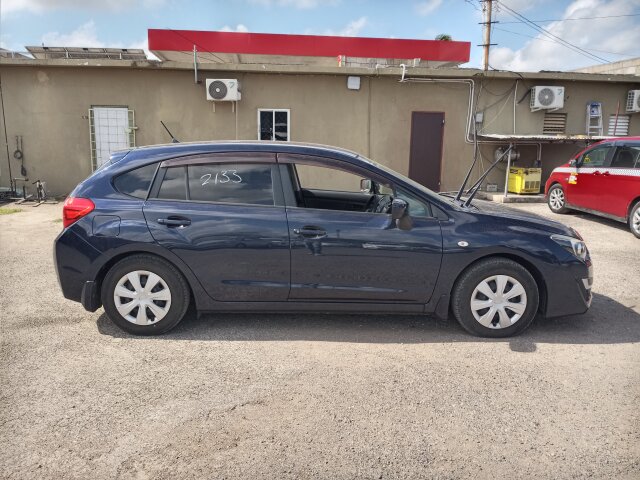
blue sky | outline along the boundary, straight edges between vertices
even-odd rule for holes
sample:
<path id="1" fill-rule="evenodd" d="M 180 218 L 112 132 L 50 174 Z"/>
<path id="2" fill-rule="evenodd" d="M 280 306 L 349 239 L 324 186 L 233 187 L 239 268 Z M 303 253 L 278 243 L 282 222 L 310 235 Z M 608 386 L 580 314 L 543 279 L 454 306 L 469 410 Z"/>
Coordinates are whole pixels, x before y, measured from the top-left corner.
<path id="1" fill-rule="evenodd" d="M 477 0 L 237 0 L 218 1 L 138 0 L 0 0 L 0 41 L 4 48 L 22 50 L 24 45 L 87 46 L 145 47 L 147 28 L 215 30 L 225 29 L 254 32 L 324 34 L 429 39 L 440 33 L 450 34 L 454 39 L 472 42 L 472 57 L 468 66 L 479 66 L 482 50 L 475 45 L 481 43 L 481 3 Z M 560 70 L 640 56 L 640 16 L 630 16 L 640 14 L 640 0 L 506 0 L 498 3 L 494 19 L 502 22 L 494 27 L 492 42 L 497 44 L 490 63 L 496 68 L 527 70 L 549 69 Z M 552 20 L 538 24 L 566 41 L 596 55 L 599 59 L 563 47 L 553 38 L 539 32 L 523 23 L 503 23 L 515 21 L 506 8 L 516 11 L 533 20 Z M 586 20 L 565 20 L 593 16 L 609 17 Z"/>

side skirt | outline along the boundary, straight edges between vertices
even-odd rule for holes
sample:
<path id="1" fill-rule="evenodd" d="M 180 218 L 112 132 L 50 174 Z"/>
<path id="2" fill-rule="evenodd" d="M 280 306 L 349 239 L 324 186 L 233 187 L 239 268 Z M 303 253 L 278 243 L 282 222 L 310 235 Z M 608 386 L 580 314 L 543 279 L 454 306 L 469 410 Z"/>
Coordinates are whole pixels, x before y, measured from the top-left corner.
<path id="1" fill-rule="evenodd" d="M 199 311 L 199 313 L 226 312 L 266 312 L 289 313 L 294 312 L 331 313 L 335 312 L 360 314 L 358 313 L 374 314 L 378 313 L 391 314 L 421 314 L 425 313 L 425 304 L 419 304 L 385 303 L 330 302 L 221 302 L 209 303 L 206 308 Z"/>
<path id="2" fill-rule="evenodd" d="M 624 223 L 627 223 L 627 218 L 621 217 L 606 213 L 595 210 L 582 207 L 576 206 L 567 202 L 565 205 L 568 208 L 590 214 L 607 218 Z"/>

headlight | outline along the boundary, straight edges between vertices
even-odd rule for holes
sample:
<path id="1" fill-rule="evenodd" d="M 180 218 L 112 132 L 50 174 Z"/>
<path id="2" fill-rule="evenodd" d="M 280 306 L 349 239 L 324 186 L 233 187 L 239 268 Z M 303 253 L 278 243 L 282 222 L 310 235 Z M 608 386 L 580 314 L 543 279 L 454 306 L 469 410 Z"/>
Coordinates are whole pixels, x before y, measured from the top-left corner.
<path id="1" fill-rule="evenodd" d="M 567 251 L 583 261 L 586 261 L 586 259 L 588 252 L 585 242 L 580 239 L 563 235 L 551 235 L 551 239 L 553 240 L 567 250 Z"/>

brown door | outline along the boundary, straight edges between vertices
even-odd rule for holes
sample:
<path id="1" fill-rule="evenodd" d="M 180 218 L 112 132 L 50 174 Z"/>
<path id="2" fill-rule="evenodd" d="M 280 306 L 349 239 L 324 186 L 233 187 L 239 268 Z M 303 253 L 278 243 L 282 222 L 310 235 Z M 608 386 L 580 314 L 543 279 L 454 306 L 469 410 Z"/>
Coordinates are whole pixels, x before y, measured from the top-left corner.
<path id="1" fill-rule="evenodd" d="M 409 177 L 414 180 L 432 190 L 440 192 L 440 180 L 444 123 L 444 112 L 412 112 Z"/>

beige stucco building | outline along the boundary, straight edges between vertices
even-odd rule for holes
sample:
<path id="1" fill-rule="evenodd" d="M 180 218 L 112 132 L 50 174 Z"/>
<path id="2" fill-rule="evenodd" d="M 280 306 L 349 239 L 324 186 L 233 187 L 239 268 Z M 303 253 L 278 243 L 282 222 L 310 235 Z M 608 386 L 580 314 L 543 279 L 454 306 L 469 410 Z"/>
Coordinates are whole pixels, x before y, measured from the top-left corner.
<path id="1" fill-rule="evenodd" d="M 475 178 L 492 161 L 496 148 L 514 141 L 521 155 L 516 165 L 533 166 L 539 159 L 545 175 L 594 138 L 586 138 L 586 104 L 596 101 L 602 105 L 603 135 L 608 136 L 609 118 L 626 116 L 629 135 L 640 135 L 640 113 L 627 114 L 624 109 L 629 90 L 640 89 L 637 76 L 576 73 L 540 73 L 484 72 L 474 69 L 391 66 L 363 67 L 349 66 L 210 63 L 198 65 L 198 72 L 187 55 L 184 62 L 89 59 L 48 59 L 0 58 L 0 74 L 3 114 L 0 120 L 0 186 L 9 187 L 11 176 L 19 178 L 21 161 L 13 157 L 17 136 L 21 137 L 24 165 L 28 178 L 45 180 L 50 194 L 66 195 L 77 183 L 90 174 L 100 155 L 96 145 L 95 108 L 122 107 L 129 111 L 126 130 L 130 142 L 139 146 L 171 141 L 160 120 L 182 141 L 229 139 L 259 139 L 261 132 L 260 110 L 284 112 L 288 140 L 328 144 L 355 150 L 404 174 L 419 172 L 422 162 L 437 162 L 430 187 L 442 190 L 457 189 L 473 157 L 473 131 L 476 124 L 482 159 L 474 173 Z M 537 86 L 564 86 L 564 106 L 556 111 L 530 109 L 530 88 Z M 206 99 L 206 82 L 208 78 L 237 79 L 241 86 L 241 100 L 234 102 L 213 102 Z M 487 180 L 503 189 L 506 166 L 500 165 Z M 415 112 L 435 112 L 427 129 L 422 129 Z M 420 152 L 440 149 L 442 153 L 426 160 Z M 348 88 L 348 77 L 359 77 L 359 89 Z M 439 130 L 432 119 L 445 119 Z"/>

